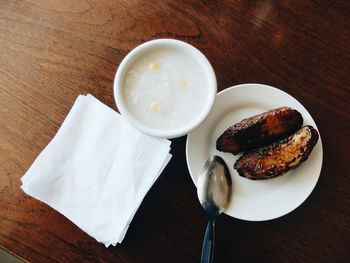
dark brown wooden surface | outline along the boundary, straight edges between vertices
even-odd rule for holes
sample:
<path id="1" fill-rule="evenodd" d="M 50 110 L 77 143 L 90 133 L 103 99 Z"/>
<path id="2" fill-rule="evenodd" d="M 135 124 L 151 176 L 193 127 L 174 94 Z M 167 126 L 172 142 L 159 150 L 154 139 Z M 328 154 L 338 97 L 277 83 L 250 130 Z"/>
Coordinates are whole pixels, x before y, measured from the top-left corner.
<path id="1" fill-rule="evenodd" d="M 350 108 L 350 2 L 345 0 L 312 0 L 250 1 L 240 0 L 206 1 L 190 0 L 186 1 L 82 0 L 0 0 L 0 246 L 31 262 L 121 262 L 126 263 L 149 262 L 199 262 L 202 240 L 208 219 L 197 201 L 196 190 L 187 171 L 185 155 L 185 137 L 173 140 L 171 162 L 147 195 L 136 215 L 122 244 L 108 249 L 84 233 L 56 211 L 20 191 L 20 178 L 54 135 L 79 94 L 91 93 L 112 108 L 116 108 L 112 93 L 112 88 L 115 71 L 124 56 L 134 47 L 148 40 L 159 38 L 173 38 L 185 41 L 197 47 L 208 57 L 217 75 L 219 90 L 241 83 L 262 83 L 277 87 L 291 94 L 307 108 L 318 124 L 324 147 L 324 161 L 320 179 L 311 196 L 296 210 L 282 218 L 265 222 L 247 222 L 224 216 L 217 220 L 216 262 L 350 262 L 350 152 L 349 148 Z"/>

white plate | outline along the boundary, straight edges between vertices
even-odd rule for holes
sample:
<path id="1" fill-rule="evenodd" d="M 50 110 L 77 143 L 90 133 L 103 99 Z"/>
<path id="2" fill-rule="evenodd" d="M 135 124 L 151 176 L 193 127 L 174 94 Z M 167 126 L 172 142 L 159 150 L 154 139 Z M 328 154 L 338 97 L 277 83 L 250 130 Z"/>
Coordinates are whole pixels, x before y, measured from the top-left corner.
<path id="1" fill-rule="evenodd" d="M 235 169 L 233 168 L 233 164 L 240 155 L 234 155 L 217 151 L 215 147 L 217 138 L 230 126 L 246 118 L 271 109 L 284 106 L 288 106 L 299 111 L 302 115 L 304 119 L 304 125 L 311 125 L 318 130 L 314 121 L 306 109 L 294 98 L 288 94 L 278 89 L 269 86 L 258 84 L 242 84 L 224 90 L 218 93 L 213 107 L 211 112 L 205 121 L 188 135 L 186 149 L 187 164 L 192 178 L 195 184 L 201 167 L 210 156 L 215 154 L 221 156 L 225 161 L 229 168 L 233 182 L 233 192 L 231 204 L 225 213 L 239 219 L 251 221 L 260 221 L 273 219 L 284 215 L 292 211 L 304 202 L 314 188 L 317 182 L 321 171 L 323 155 L 321 138 L 320 137 L 308 160 L 296 169 L 290 171 L 282 176 L 273 179 L 260 181 L 253 181 L 239 176 Z"/>

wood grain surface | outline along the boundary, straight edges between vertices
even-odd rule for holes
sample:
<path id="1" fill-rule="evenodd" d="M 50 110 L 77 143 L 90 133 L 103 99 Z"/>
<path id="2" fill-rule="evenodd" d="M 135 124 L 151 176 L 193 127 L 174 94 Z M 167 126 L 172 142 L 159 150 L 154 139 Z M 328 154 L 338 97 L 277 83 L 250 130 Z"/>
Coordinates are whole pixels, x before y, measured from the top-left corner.
<path id="1" fill-rule="evenodd" d="M 291 213 L 275 220 L 263 222 L 246 222 L 223 215 L 217 220 L 215 262 L 350 262 L 350 152 L 349 148 L 350 110 L 350 2 L 341 0 L 263 0 L 251 1 L 171 0 L 163 1 L 109 0 L 0 0 L 0 246 L 32 263 L 75 262 L 118 262 L 122 263 L 155 262 L 199 262 L 203 236 L 208 218 L 197 201 L 196 190 L 187 169 L 185 154 L 186 137 L 174 139 L 172 147 L 173 159 L 149 192 L 135 216 L 122 244 L 108 249 L 83 232 L 63 216 L 46 205 L 24 194 L 20 189 L 20 179 L 40 152 L 54 136 L 78 95 L 90 93 L 109 106 L 116 109 L 112 89 L 115 71 L 123 58 L 131 49 L 148 40 L 160 38 L 174 38 L 190 43 L 201 50 L 212 64 L 217 76 L 219 90 L 241 83 L 260 83 L 274 86 L 291 94 L 307 108 L 316 121 L 323 141 L 324 157 L 321 177 L 311 196 L 301 206 Z"/>

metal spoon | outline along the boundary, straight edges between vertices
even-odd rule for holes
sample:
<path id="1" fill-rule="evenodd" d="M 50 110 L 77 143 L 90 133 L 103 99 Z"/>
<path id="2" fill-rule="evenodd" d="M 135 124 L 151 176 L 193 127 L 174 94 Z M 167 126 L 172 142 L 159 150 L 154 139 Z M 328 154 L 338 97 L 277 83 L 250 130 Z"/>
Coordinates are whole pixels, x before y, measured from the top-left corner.
<path id="1" fill-rule="evenodd" d="M 201 263 L 207 263 L 212 262 L 213 258 L 214 243 L 215 221 L 216 217 L 226 210 L 230 203 L 232 191 L 232 183 L 229 171 L 223 159 L 219 156 L 215 155 L 208 159 L 202 168 L 197 181 L 197 194 L 200 202 L 203 208 L 209 215 L 209 220 L 203 242 L 201 258 Z"/>

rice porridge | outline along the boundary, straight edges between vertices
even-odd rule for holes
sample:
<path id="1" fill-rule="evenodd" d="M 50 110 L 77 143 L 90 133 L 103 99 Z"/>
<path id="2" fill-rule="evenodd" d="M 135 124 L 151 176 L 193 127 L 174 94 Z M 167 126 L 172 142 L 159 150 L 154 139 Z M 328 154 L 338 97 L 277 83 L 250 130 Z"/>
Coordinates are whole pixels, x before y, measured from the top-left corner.
<path id="1" fill-rule="evenodd" d="M 125 99 L 126 105 L 132 115 L 137 119 L 145 126 L 161 130 L 168 130 L 181 127 L 196 119 L 208 103 L 208 92 L 206 73 L 205 68 L 185 52 L 175 48 L 169 47 L 164 47 L 147 52 L 136 59 L 127 67 L 122 84 L 122 93 Z"/>

